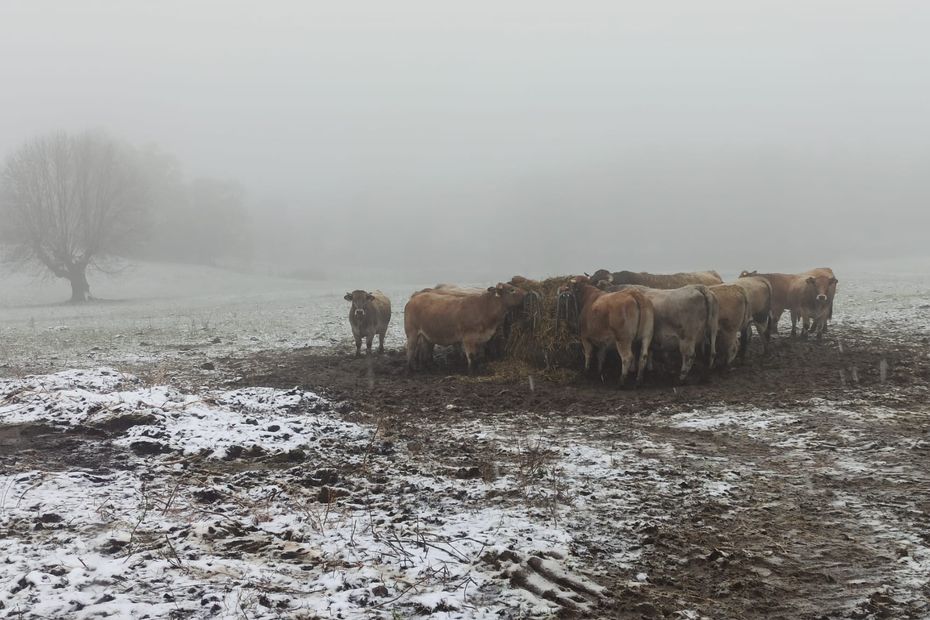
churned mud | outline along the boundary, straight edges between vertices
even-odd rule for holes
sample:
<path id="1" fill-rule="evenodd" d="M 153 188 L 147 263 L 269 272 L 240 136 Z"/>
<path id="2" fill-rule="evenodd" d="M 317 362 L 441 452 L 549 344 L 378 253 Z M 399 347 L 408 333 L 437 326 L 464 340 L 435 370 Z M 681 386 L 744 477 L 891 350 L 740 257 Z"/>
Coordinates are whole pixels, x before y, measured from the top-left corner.
<path id="1" fill-rule="evenodd" d="M 467 375 L 454 354 L 424 373 L 408 374 L 401 351 L 354 359 L 349 349 L 295 349 L 217 357 L 208 370 L 192 365 L 173 378 L 185 390 L 159 387 L 153 379 L 100 370 L 5 382 L 0 398 L 0 475 L 0 529 L 10 548 L 0 593 L 0 609 L 27 617 L 132 613 L 154 617 L 320 617 L 913 618 L 930 617 L 930 360 L 925 336 L 835 326 L 821 342 L 777 338 L 766 356 L 755 342 L 747 361 L 678 386 L 654 373 L 643 388 L 618 388 L 612 378 L 576 378 L 562 384 L 520 373 Z"/>

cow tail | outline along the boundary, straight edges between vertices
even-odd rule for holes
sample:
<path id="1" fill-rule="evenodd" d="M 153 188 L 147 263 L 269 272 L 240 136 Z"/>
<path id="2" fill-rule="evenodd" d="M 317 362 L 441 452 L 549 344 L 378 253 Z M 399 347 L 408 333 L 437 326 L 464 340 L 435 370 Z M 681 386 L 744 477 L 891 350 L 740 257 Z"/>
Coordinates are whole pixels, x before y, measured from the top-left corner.
<path id="1" fill-rule="evenodd" d="M 766 278 L 762 278 L 762 280 L 765 284 L 768 292 L 768 312 L 766 317 L 765 330 L 767 335 L 771 334 L 772 322 L 772 306 L 774 298 L 774 293 L 772 283 Z"/>
<path id="2" fill-rule="evenodd" d="M 706 317 L 704 338 L 704 342 L 707 347 L 707 357 L 708 361 L 713 359 L 716 353 L 716 335 L 718 319 L 718 307 L 715 298 L 712 298 L 713 294 L 705 285 L 698 285 L 698 289 L 704 298 Z"/>
<path id="3" fill-rule="evenodd" d="M 751 325 L 753 320 L 752 309 L 748 296 L 746 292 L 742 287 L 738 287 L 744 301 L 744 313 L 743 328 Z"/>
<path id="4" fill-rule="evenodd" d="M 645 315 L 642 302 L 644 299 L 640 291 L 632 290 L 631 293 L 634 300 L 637 306 L 638 314 L 636 340 L 641 340 L 645 327 Z"/>

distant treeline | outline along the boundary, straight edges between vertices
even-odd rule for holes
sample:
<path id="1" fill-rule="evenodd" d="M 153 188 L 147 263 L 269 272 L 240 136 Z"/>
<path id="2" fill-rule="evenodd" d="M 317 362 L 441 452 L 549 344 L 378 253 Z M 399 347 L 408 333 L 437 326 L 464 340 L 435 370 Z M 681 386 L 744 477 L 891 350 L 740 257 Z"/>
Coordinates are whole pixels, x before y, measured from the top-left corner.
<path id="1" fill-rule="evenodd" d="M 139 243 L 126 250 L 129 256 L 143 259 L 211 265 L 247 265 L 252 261 L 254 249 L 251 218 L 245 204 L 246 195 L 242 187 L 233 181 L 202 178 L 186 179 L 178 159 L 152 146 L 140 151 L 141 165 L 147 180 L 149 202 L 143 234 Z"/>

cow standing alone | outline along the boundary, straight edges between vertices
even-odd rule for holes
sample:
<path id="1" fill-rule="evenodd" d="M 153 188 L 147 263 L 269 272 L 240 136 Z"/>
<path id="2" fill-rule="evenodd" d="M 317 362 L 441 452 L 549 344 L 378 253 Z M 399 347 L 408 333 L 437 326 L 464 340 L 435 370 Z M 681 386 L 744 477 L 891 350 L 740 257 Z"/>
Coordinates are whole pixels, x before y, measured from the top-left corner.
<path id="1" fill-rule="evenodd" d="M 837 281 L 831 268 L 816 268 L 800 274 L 768 273 L 759 273 L 755 271 L 744 271 L 740 274 L 740 278 L 761 277 L 768 281 L 772 288 L 771 313 L 770 333 L 777 333 L 777 327 L 780 319 L 785 310 L 793 309 L 794 313 L 800 318 L 800 312 L 801 294 L 805 287 L 800 284 L 811 278 L 828 281 L 825 291 L 827 306 L 826 316 L 820 325 L 818 335 L 826 331 L 826 320 L 832 319 L 833 305 Z M 796 320 L 791 335 L 796 335 Z"/>
<path id="2" fill-rule="evenodd" d="M 379 335 L 379 353 L 384 353 L 384 339 L 391 316 L 391 305 L 389 299 L 379 291 L 369 293 L 363 290 L 356 290 L 345 295 L 344 299 L 352 302 L 349 314 L 349 319 L 356 345 L 356 357 L 360 356 L 362 338 L 366 339 L 367 354 L 371 353 L 374 335 Z"/>
<path id="3" fill-rule="evenodd" d="M 792 326 L 792 336 L 797 335 L 797 322 L 801 321 L 801 336 L 806 337 L 809 331 L 813 331 L 819 339 L 826 330 L 827 321 L 832 315 L 832 308 L 837 282 L 832 270 L 824 268 L 809 271 L 796 277 L 789 288 L 788 297 Z"/>

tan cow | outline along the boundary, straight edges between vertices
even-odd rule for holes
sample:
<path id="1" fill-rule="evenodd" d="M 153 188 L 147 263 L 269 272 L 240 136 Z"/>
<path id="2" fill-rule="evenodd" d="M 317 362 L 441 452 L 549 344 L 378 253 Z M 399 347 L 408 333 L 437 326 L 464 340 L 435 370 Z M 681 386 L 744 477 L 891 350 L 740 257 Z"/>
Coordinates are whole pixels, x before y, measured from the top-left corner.
<path id="1" fill-rule="evenodd" d="M 352 302 L 349 314 L 349 319 L 356 345 L 356 357 L 360 356 L 362 339 L 365 338 L 367 353 L 371 354 L 373 338 L 377 334 L 379 338 L 379 353 L 384 353 L 384 339 L 391 316 L 391 307 L 390 300 L 380 291 L 367 292 L 363 290 L 356 290 L 345 295 L 344 299 Z"/>
<path id="2" fill-rule="evenodd" d="M 722 280 L 716 271 L 689 272 L 670 274 L 653 274 L 642 272 L 621 271 L 612 273 L 603 269 L 598 269 L 593 275 L 589 276 L 594 286 L 603 281 L 613 285 L 638 285 L 656 289 L 673 289 L 693 284 L 708 285 L 722 284 Z"/>
<path id="3" fill-rule="evenodd" d="M 752 317 L 752 322 L 763 344 L 763 351 L 767 353 L 770 340 L 771 332 L 770 328 L 771 320 L 773 289 L 768 280 L 762 277 L 752 276 L 745 276 L 737 279 L 733 284 L 742 287 L 749 300 Z M 740 337 L 740 356 L 745 357 L 749 346 L 752 333 L 751 325 L 747 325 Z"/>
<path id="4" fill-rule="evenodd" d="M 681 358 L 680 382 L 686 379 L 695 360 L 698 348 L 703 348 L 706 355 L 707 368 L 712 368 L 715 360 L 719 310 L 717 300 L 706 285 L 689 285 L 674 289 L 657 289 L 634 285 L 609 285 L 602 280 L 598 286 L 604 290 L 611 292 L 633 288 L 640 290 L 653 305 L 655 318 L 652 345 L 653 352 L 679 353 Z"/>
<path id="5" fill-rule="evenodd" d="M 784 311 L 790 308 L 789 293 L 795 280 L 800 277 L 804 278 L 825 275 L 828 279 L 833 277 L 834 281 L 828 292 L 829 304 L 827 319 L 832 318 L 833 303 L 836 287 L 835 277 L 831 268 L 817 268 L 801 274 L 769 273 L 759 273 L 755 271 L 742 271 L 739 278 L 754 277 L 761 277 L 766 279 L 772 287 L 772 307 L 770 329 L 770 333 L 777 333 L 779 321 Z M 827 330 L 824 322 L 823 331 Z"/>
<path id="6" fill-rule="evenodd" d="M 801 337 L 806 337 L 811 330 L 820 338 L 826 330 L 827 322 L 832 314 L 832 305 L 838 281 L 830 268 L 819 268 L 797 275 L 789 288 L 788 301 L 792 326 L 792 336 L 797 335 L 797 322 L 801 321 Z"/>
<path id="7" fill-rule="evenodd" d="M 523 303 L 526 292 L 507 283 L 500 283 L 479 295 L 467 294 L 449 294 L 437 291 L 424 291 L 414 294 L 405 306 L 405 329 L 407 340 L 407 367 L 413 370 L 420 339 L 428 346 L 461 344 L 467 359 L 469 372 L 473 369 L 476 354 L 493 336 L 509 311 Z"/>
<path id="8" fill-rule="evenodd" d="M 585 357 L 585 372 L 589 371 L 592 353 L 597 352 L 598 374 L 602 373 L 604 360 L 609 346 L 616 348 L 621 360 L 620 385 L 624 385 L 627 375 L 633 367 L 637 367 L 636 383 L 641 386 L 647 364 L 654 329 L 654 310 L 651 302 L 637 288 L 609 293 L 605 292 L 590 284 L 589 278 L 577 275 L 559 289 L 558 295 L 572 295 L 579 312 L 579 333 Z M 637 361 L 634 356 L 634 345 L 639 345 L 640 354 Z"/>
<path id="9" fill-rule="evenodd" d="M 417 291 L 414 295 L 427 292 L 439 293 L 453 295 L 480 295 L 485 292 L 485 288 L 463 286 L 455 284 L 445 283 L 439 283 L 433 287 L 424 289 Z"/>
<path id="10" fill-rule="evenodd" d="M 512 279 L 508 282 L 514 286 L 523 288 L 535 286 L 540 283 L 536 280 L 530 279 L 520 275 L 516 275 L 511 278 Z"/>
<path id="11" fill-rule="evenodd" d="M 721 284 L 708 287 L 718 301 L 718 327 L 716 343 L 717 347 L 717 360 L 718 364 L 725 367 L 730 365 L 736 357 L 739 350 L 739 337 L 751 323 L 752 317 L 750 301 L 744 289 L 740 286 L 732 284 Z"/>

